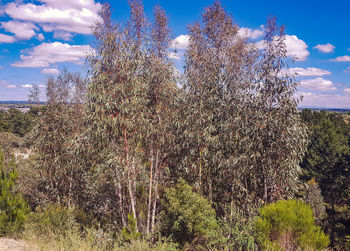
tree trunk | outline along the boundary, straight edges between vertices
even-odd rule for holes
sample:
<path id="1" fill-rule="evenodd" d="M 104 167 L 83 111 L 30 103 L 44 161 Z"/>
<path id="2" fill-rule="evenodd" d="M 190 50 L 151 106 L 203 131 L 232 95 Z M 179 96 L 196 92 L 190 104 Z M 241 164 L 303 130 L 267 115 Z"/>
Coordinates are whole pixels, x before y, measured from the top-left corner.
<path id="1" fill-rule="evenodd" d="M 155 169 L 155 173 L 154 192 L 153 204 L 152 215 L 151 228 L 151 232 L 153 232 L 155 224 L 155 217 L 157 204 L 158 194 L 158 182 L 160 174 L 159 163 L 159 150 L 157 150 L 156 157 Z"/>
<path id="2" fill-rule="evenodd" d="M 152 192 L 153 174 L 153 164 L 154 158 L 153 154 L 153 150 L 152 147 L 150 152 L 151 156 L 150 165 L 150 170 L 149 187 L 148 203 L 147 220 L 146 232 L 147 236 L 149 234 L 150 226 L 151 211 L 152 197 Z"/>

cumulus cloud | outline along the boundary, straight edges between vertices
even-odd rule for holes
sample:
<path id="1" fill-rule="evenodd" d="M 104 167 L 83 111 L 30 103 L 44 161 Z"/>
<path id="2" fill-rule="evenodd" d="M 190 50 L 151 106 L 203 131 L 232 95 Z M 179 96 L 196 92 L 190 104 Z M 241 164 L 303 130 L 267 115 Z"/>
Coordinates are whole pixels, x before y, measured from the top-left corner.
<path id="1" fill-rule="evenodd" d="M 350 62 L 350 56 L 346 56 L 348 55 L 344 56 L 340 56 L 334 59 L 331 59 L 331 61 L 340 62 Z"/>
<path id="2" fill-rule="evenodd" d="M 5 13 L 14 19 L 32 22 L 39 23 L 46 32 L 49 31 L 61 30 L 70 32 L 74 32 L 84 34 L 91 34 L 90 26 L 94 24 L 96 20 L 101 21 L 98 13 L 102 6 L 101 4 L 92 0 L 81 0 L 77 1 L 67 0 L 41 0 L 41 5 L 31 3 L 13 2 L 5 5 Z"/>
<path id="3" fill-rule="evenodd" d="M 264 31 L 260 29 L 254 29 L 254 30 L 250 28 L 242 27 L 238 30 L 238 34 L 242 37 L 254 39 L 256 39 L 260 37 L 264 34 Z"/>
<path id="4" fill-rule="evenodd" d="M 330 75 L 331 73 L 329 71 L 317 68 L 310 67 L 306 68 L 301 68 L 295 67 L 297 68 L 290 68 L 283 71 L 283 73 L 286 73 L 290 75 L 301 76 L 319 76 Z"/>
<path id="5" fill-rule="evenodd" d="M 333 52 L 335 48 L 335 46 L 329 43 L 325 44 L 319 44 L 313 47 L 314 49 L 318 49 L 320 52 L 327 53 Z"/>
<path id="6" fill-rule="evenodd" d="M 344 93 L 347 93 L 345 94 L 350 95 L 350 88 L 344 88 Z"/>
<path id="7" fill-rule="evenodd" d="M 59 72 L 59 70 L 52 68 L 48 68 L 50 69 L 45 69 L 41 70 L 41 73 L 46 74 L 58 74 Z"/>
<path id="8" fill-rule="evenodd" d="M 29 84 L 25 84 L 20 86 L 23 88 L 33 88 L 33 85 Z"/>
<path id="9" fill-rule="evenodd" d="M 1 22 L 1 27 L 5 29 L 8 32 L 15 34 L 15 35 L 18 39 L 22 39 L 26 40 L 32 38 L 35 34 L 36 33 L 35 30 L 38 30 L 38 26 L 37 28 L 34 24 L 27 22 L 9 21 L 7 22 Z"/>
<path id="10" fill-rule="evenodd" d="M 326 80 L 322 78 L 315 78 L 317 79 L 312 79 L 302 80 L 300 83 L 300 87 L 303 88 L 311 90 L 324 91 L 336 91 L 337 89 L 337 88 L 333 82 L 329 80 Z"/>
<path id="11" fill-rule="evenodd" d="M 52 43 L 43 43 L 35 47 L 26 54 L 28 55 L 20 54 L 21 61 L 16 62 L 11 66 L 20 67 L 35 67 L 40 68 L 49 67 L 52 63 L 71 62 L 77 64 L 81 64 L 85 56 L 86 52 L 93 50 L 89 45 L 70 45 L 66 43 L 54 42 Z"/>
<path id="12" fill-rule="evenodd" d="M 9 36 L 4 34 L 0 34 L 0 43 L 11 43 L 15 42 L 15 38 L 13 36 Z"/>
<path id="13" fill-rule="evenodd" d="M 53 35 L 54 38 L 57 39 L 61 39 L 65 41 L 68 41 L 72 39 L 73 37 L 73 35 L 71 33 L 63 31 L 55 31 Z"/>
<path id="14" fill-rule="evenodd" d="M 287 52 L 287 56 L 291 57 L 296 58 L 297 61 L 302 61 L 306 60 L 306 59 L 310 53 L 309 52 L 307 49 L 308 47 L 304 41 L 300 39 L 298 39 L 298 37 L 294 35 L 286 35 L 286 42 Z"/>
<path id="15" fill-rule="evenodd" d="M 190 36 L 188 35 L 181 35 L 175 38 L 175 39 L 171 41 L 170 46 L 171 49 L 180 50 L 186 50 L 189 44 L 189 40 Z"/>
<path id="16" fill-rule="evenodd" d="M 299 92 L 298 91 L 297 96 L 303 96 L 302 102 L 298 105 L 306 107 L 318 107 L 337 108 L 350 108 L 350 99 L 348 95 L 332 94 L 317 94 L 309 92 Z"/>
<path id="17" fill-rule="evenodd" d="M 293 58 L 297 61 L 302 61 L 306 60 L 306 59 L 310 53 L 307 49 L 308 48 L 307 44 L 296 36 L 294 35 L 285 35 L 285 40 L 287 52 L 287 56 Z M 262 40 L 254 44 L 259 49 L 264 49 L 265 47 L 265 42 L 266 41 Z"/>

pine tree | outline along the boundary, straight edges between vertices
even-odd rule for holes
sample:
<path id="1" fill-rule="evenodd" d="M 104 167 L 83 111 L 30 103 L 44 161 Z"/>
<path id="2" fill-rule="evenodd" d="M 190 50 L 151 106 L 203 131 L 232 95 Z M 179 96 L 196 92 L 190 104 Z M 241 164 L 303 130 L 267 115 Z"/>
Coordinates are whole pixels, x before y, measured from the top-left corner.
<path id="1" fill-rule="evenodd" d="M 15 171 L 16 166 L 13 160 L 10 162 L 9 166 L 5 167 L 4 158 L 4 154 L 0 148 L 0 237 L 5 235 L 22 229 L 26 216 L 30 211 L 29 207 L 25 201 L 20 194 L 14 192 L 13 189 L 16 181 L 18 177 L 18 173 Z"/>

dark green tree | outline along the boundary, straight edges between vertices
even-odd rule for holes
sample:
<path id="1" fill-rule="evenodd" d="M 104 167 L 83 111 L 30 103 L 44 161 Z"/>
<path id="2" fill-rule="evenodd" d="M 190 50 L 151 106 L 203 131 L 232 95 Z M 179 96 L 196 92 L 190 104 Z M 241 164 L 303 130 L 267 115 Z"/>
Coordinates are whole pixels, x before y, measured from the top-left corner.
<path id="1" fill-rule="evenodd" d="M 344 121 L 341 116 L 324 112 L 315 112 L 311 115 L 307 112 L 303 112 L 303 116 L 308 124 L 312 134 L 308 150 L 302 164 L 305 171 L 304 175 L 304 179 L 309 179 L 313 178 L 318 183 L 327 206 L 328 222 L 327 229 L 330 234 L 331 246 L 335 246 L 336 238 L 342 235 L 337 228 L 339 221 L 340 214 L 336 210 L 341 206 L 348 205 L 349 187 L 350 182 L 349 178 L 350 174 L 349 165 L 349 127 Z"/>
<path id="2" fill-rule="evenodd" d="M 14 160 L 10 162 L 9 166 L 5 167 L 4 156 L 2 149 L 0 149 L 0 236 L 3 236 L 7 234 L 13 233 L 22 229 L 26 217 L 30 210 L 29 206 L 19 193 L 14 192 L 14 186 L 17 179 L 18 175 L 15 169 L 16 167 Z"/>

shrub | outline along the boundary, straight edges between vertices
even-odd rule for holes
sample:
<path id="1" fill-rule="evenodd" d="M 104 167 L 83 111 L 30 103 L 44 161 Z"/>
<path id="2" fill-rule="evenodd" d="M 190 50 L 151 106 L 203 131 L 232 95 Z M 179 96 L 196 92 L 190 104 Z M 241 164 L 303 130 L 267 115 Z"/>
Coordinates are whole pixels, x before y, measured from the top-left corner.
<path id="1" fill-rule="evenodd" d="M 307 182 L 307 189 L 305 197 L 305 201 L 309 204 L 314 213 L 315 221 L 316 225 L 321 225 L 322 221 L 325 217 L 326 216 L 325 209 L 325 205 L 323 197 L 321 193 L 321 191 L 318 185 L 313 178 L 311 180 Z"/>
<path id="2" fill-rule="evenodd" d="M 5 168 L 9 171 L 5 173 L 4 154 L 0 149 L 0 236 L 11 234 L 20 230 L 23 228 L 24 221 L 26 217 L 30 210 L 26 202 L 19 193 L 13 193 L 13 187 L 18 176 L 17 172 L 15 170 L 15 164 L 13 161 L 9 163 L 9 167 Z"/>
<path id="3" fill-rule="evenodd" d="M 220 246 L 223 247 L 219 249 L 236 250 L 255 250 L 255 221 L 254 223 L 255 218 L 252 216 L 246 216 L 236 207 L 232 206 L 225 220 L 220 219 L 221 232 L 222 236 Z"/>
<path id="4" fill-rule="evenodd" d="M 206 245 L 216 236 L 219 226 L 216 220 L 215 213 L 209 202 L 198 194 L 192 191 L 192 187 L 184 182 L 181 178 L 175 188 L 166 189 L 165 194 L 164 206 L 165 206 L 164 214 L 162 216 L 162 220 L 161 231 L 164 236 L 169 236 L 182 247 L 186 245 L 198 245 L 196 246 Z"/>
<path id="5" fill-rule="evenodd" d="M 51 238 L 55 236 L 58 237 L 65 234 L 69 230 L 79 230 L 79 224 L 77 223 L 73 213 L 73 209 L 69 209 L 56 204 L 50 204 L 43 208 L 38 207 L 35 212 L 30 213 L 27 218 L 25 224 L 25 232 L 26 236 L 30 238 L 34 236 L 40 236 L 44 237 Z"/>
<path id="6" fill-rule="evenodd" d="M 329 244 L 329 238 L 323 232 L 320 227 L 314 224 L 314 219 L 313 212 L 309 205 L 299 200 L 288 200 L 286 201 L 281 201 L 265 206 L 259 210 L 259 216 L 256 222 L 257 230 L 259 234 L 259 242 L 261 246 L 265 248 L 269 247 L 273 247 L 277 249 L 283 248 L 287 250 L 294 250 L 298 248 L 304 249 L 309 248 L 320 250 L 327 247 Z"/>

